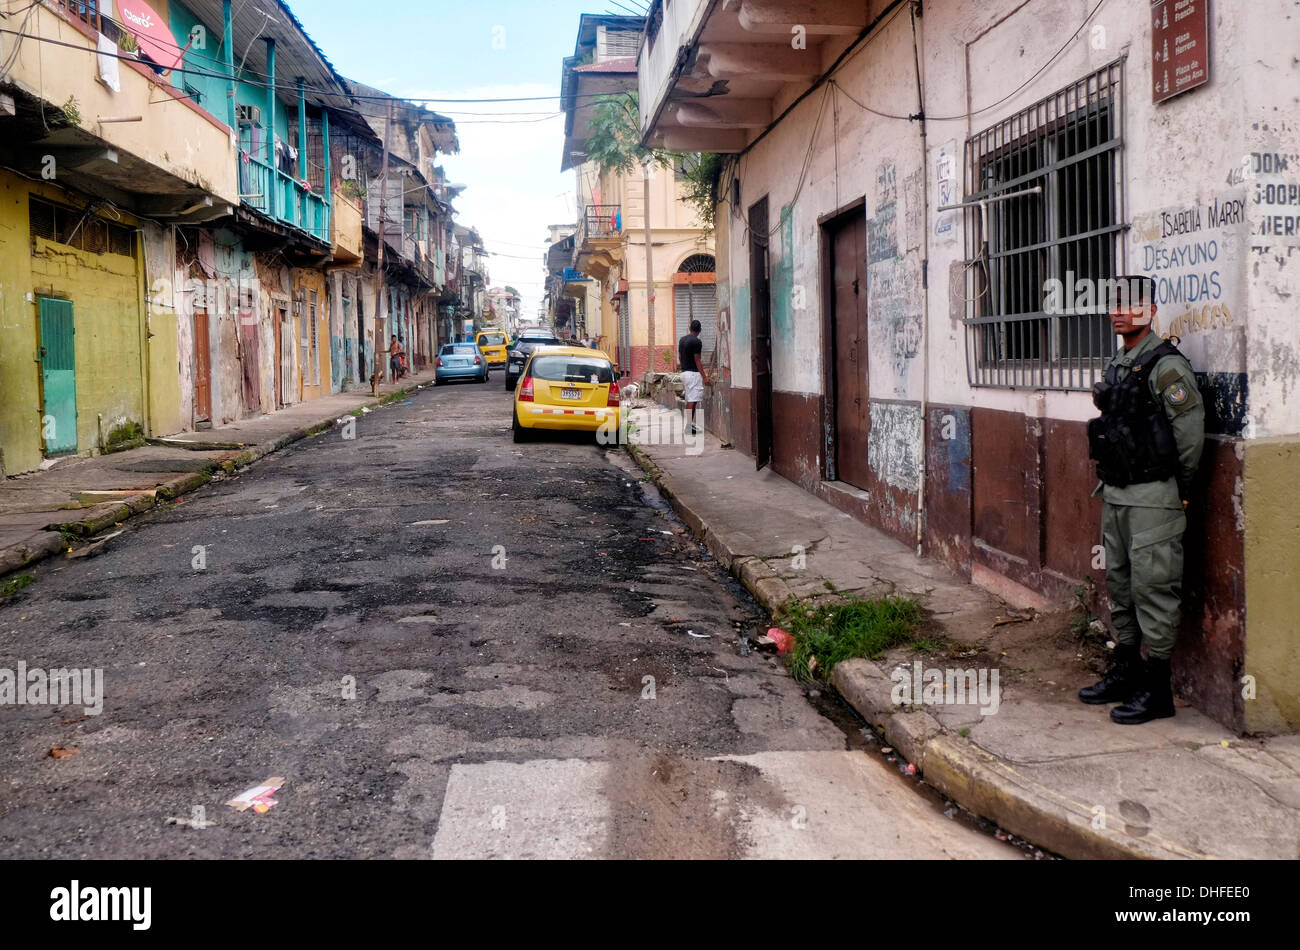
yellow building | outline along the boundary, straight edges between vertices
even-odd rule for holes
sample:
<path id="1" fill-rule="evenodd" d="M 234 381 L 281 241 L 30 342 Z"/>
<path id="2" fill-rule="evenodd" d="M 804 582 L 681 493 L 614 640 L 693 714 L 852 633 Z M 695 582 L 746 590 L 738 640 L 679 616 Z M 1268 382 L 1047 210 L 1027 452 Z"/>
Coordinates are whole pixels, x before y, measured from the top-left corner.
<path id="1" fill-rule="evenodd" d="M 0 4 L 19 35 L 5 45 L 13 61 L 0 89 L 0 269 L 0 469 L 5 475 L 34 470 L 45 457 L 100 452 L 141 435 L 171 430 L 177 420 L 179 388 L 172 296 L 168 229 L 150 221 L 198 223 L 231 212 L 238 201 L 235 154 L 228 127 L 198 107 L 143 60 L 125 54 L 103 34 L 117 30 L 85 5 L 57 0 L 40 5 L 4 0 Z"/>

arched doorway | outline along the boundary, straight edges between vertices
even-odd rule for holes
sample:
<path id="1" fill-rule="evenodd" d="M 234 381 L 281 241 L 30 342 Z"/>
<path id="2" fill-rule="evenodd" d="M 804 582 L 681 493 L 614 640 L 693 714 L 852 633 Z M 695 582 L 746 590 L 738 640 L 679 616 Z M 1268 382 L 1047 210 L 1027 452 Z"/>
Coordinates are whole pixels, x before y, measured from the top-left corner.
<path id="1" fill-rule="evenodd" d="M 676 340 L 687 334 L 692 320 L 699 320 L 702 325 L 701 336 L 703 358 L 706 366 L 717 366 L 717 313 L 716 290 L 716 260 L 711 254 L 692 254 L 681 262 L 673 278 L 673 306 Z"/>

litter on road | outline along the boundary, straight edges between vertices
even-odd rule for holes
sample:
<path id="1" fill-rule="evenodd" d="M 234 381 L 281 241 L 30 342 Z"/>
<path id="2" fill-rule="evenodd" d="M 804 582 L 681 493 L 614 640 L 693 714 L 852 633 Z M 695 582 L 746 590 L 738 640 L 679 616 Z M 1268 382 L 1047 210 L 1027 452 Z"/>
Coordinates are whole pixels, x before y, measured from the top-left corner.
<path id="1" fill-rule="evenodd" d="M 273 796 L 276 791 L 281 788 L 285 781 L 284 777 L 272 777 L 265 780 L 262 784 L 249 789 L 225 803 L 238 811 L 243 812 L 250 808 L 259 814 L 264 814 L 277 803 Z"/>

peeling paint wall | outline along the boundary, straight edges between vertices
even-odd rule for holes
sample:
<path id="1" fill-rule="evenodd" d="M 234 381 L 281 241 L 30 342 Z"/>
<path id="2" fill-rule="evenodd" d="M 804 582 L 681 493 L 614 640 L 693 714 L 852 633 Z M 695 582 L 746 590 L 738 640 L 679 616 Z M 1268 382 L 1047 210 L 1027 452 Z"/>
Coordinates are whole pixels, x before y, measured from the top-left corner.
<path id="1" fill-rule="evenodd" d="M 182 429 L 181 390 L 181 375 L 179 371 L 179 323 L 174 303 L 175 236 L 173 228 L 142 220 L 140 224 L 144 259 L 147 312 L 148 387 L 149 391 L 148 434 L 158 436 L 177 432 Z"/>
<path id="2" fill-rule="evenodd" d="M 293 268 L 291 273 L 297 359 L 297 375 L 299 400 L 306 401 L 328 394 L 330 390 L 329 318 L 325 275 L 319 270 L 304 268 Z"/>
<path id="3" fill-rule="evenodd" d="M 30 244 L 30 286 L 36 295 L 70 300 L 73 306 L 78 453 L 85 454 L 101 449 L 113 428 L 128 423 L 145 424 L 147 408 L 144 347 L 143 278 L 139 259 L 110 253 L 94 254 L 38 238 Z M 40 406 L 34 378 L 25 404 L 30 411 Z M 26 375 L 39 377 L 39 365 L 28 364 Z"/>

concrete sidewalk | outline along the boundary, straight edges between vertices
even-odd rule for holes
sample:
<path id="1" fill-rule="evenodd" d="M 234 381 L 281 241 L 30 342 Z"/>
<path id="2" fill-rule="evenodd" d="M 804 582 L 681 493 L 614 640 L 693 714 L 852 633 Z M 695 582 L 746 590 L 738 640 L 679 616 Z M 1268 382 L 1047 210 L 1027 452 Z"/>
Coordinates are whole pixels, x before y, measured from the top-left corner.
<path id="1" fill-rule="evenodd" d="M 212 429 L 153 439 L 143 446 L 88 458 L 68 458 L 45 470 L 0 480 L 0 576 L 66 550 L 71 537 L 88 538 L 130 517 L 206 484 L 217 470 L 234 471 L 303 438 L 334 426 L 339 418 L 361 408 L 374 408 L 433 380 L 432 370 L 379 386 L 379 397 L 371 396 L 369 390 L 335 394 Z"/>
<path id="2" fill-rule="evenodd" d="M 842 594 L 915 596 L 930 610 L 946 638 L 971 648 L 946 660 L 897 648 L 878 661 L 852 660 L 838 665 L 830 679 L 842 695 L 934 786 L 957 803 L 1046 849 L 1070 858 L 1300 858 L 1300 735 L 1242 740 L 1192 708 L 1179 708 L 1176 717 L 1130 728 L 1111 723 L 1107 706 L 1084 706 L 1073 694 L 1097 677 L 1072 656 L 1062 659 L 1063 681 L 1031 682 L 994 651 L 989 660 L 1000 668 L 1000 705 L 986 713 L 976 703 L 903 706 L 893 702 L 890 672 L 921 658 L 925 667 L 967 667 L 1003 624 L 1020 622 L 1016 612 L 987 592 L 967 583 L 938 562 L 917 558 L 910 548 L 868 527 L 768 470 L 755 472 L 753 459 L 706 436 L 699 455 L 682 445 L 632 445 L 631 451 L 678 513 L 714 554 L 774 615 L 794 597 L 814 601 Z"/>

